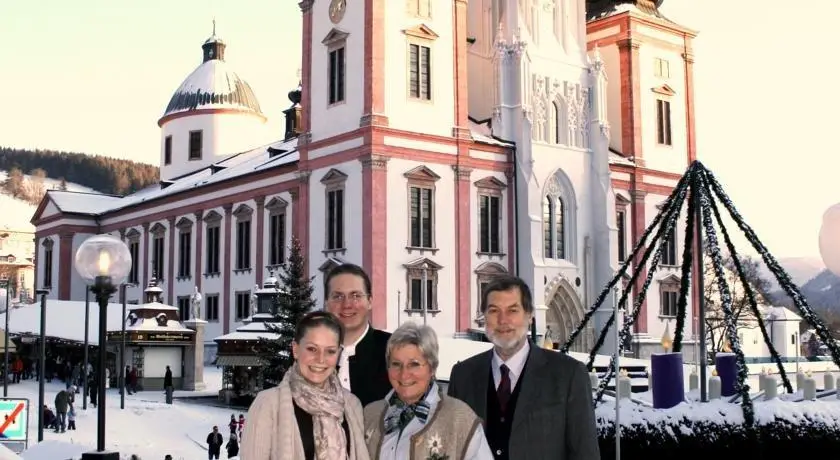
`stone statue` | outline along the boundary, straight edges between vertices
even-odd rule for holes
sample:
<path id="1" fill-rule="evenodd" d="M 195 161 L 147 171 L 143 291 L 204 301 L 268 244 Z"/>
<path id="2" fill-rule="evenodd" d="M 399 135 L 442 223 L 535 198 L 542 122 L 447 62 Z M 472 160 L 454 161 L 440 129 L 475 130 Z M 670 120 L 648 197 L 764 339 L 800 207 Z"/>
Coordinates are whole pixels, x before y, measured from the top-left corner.
<path id="1" fill-rule="evenodd" d="M 258 298 L 255 292 L 259 289 L 259 285 L 255 285 L 249 300 L 250 306 L 249 314 L 252 315 L 257 313 L 257 302 Z"/>
<path id="2" fill-rule="evenodd" d="M 201 303 L 203 299 L 198 287 L 196 285 L 195 289 L 195 293 L 191 296 L 192 310 L 192 319 L 198 320 L 201 319 Z"/>

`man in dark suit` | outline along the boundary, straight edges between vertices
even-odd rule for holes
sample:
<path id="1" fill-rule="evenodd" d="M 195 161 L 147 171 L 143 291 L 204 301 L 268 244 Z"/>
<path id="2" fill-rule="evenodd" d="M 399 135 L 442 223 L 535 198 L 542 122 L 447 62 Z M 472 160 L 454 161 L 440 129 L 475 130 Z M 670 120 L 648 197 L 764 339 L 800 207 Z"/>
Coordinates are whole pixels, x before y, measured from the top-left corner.
<path id="1" fill-rule="evenodd" d="M 343 348 L 338 365 L 338 375 L 342 385 L 359 398 L 363 406 L 385 397 L 391 389 L 386 363 L 386 348 L 390 333 L 370 327 L 371 293 L 371 281 L 367 273 L 357 265 L 346 263 L 333 268 L 325 277 L 325 289 L 326 309 L 338 317 L 345 330 Z"/>
<path id="2" fill-rule="evenodd" d="M 483 293 L 481 308 L 486 320 L 486 335 L 494 345 L 493 349 L 456 364 L 452 369 L 448 391 L 449 395 L 465 402 L 484 420 L 487 439 L 496 460 L 550 459 L 555 460 L 600 460 L 598 442 L 589 376 L 583 364 L 567 355 L 543 349 L 529 343 L 527 336 L 534 309 L 531 291 L 522 279 L 504 275 L 491 282 Z"/>

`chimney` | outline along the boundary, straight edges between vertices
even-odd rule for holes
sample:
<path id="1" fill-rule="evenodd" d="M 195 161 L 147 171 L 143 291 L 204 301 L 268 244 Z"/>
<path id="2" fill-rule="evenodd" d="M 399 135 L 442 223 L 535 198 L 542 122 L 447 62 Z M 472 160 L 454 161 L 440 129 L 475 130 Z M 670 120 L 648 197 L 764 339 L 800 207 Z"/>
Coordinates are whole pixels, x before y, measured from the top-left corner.
<path id="1" fill-rule="evenodd" d="M 302 132 L 301 125 L 302 108 L 300 104 L 302 88 L 300 84 L 297 88 L 288 93 L 288 98 L 293 103 L 291 107 L 283 111 L 286 121 L 286 125 L 284 139 L 286 141 L 299 136 Z"/>

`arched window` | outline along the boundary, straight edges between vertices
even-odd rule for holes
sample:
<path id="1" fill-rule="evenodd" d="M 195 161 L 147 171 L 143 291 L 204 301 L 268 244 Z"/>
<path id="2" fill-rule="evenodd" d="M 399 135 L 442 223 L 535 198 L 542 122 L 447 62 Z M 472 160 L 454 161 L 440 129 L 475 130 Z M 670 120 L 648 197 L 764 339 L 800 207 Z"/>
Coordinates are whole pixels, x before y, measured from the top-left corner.
<path id="1" fill-rule="evenodd" d="M 576 202 L 573 187 L 567 176 L 562 171 L 558 171 L 548 178 L 542 202 L 543 220 L 543 256 L 547 259 L 561 259 L 576 263 L 575 231 L 576 211 Z"/>
<path id="2" fill-rule="evenodd" d="M 545 258 L 560 259 L 565 259 L 565 237 L 564 204 L 561 196 L 546 195 L 544 199 L 543 210 L 544 254 Z"/>

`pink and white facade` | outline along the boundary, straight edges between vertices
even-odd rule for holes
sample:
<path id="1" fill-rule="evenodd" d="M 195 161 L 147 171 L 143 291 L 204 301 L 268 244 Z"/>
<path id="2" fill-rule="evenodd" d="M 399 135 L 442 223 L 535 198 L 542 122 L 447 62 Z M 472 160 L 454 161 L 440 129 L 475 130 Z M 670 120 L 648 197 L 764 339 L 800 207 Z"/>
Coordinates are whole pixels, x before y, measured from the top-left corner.
<path id="1" fill-rule="evenodd" d="M 624 67 L 613 60 L 606 38 L 587 38 L 602 22 L 637 17 L 625 10 L 587 24 L 584 0 L 533 2 L 475 0 L 396 2 L 369 0 L 348 5 L 344 14 L 331 15 L 329 1 L 304 0 L 300 3 L 303 23 L 301 89 L 290 93 L 286 139 L 267 144 L 260 129 L 265 119 L 249 86 L 224 65 L 224 44 L 213 36 L 203 46 L 205 62 L 180 86 L 161 120 L 161 184 L 123 198 L 50 191 L 35 214 L 39 287 L 48 281 L 52 299 L 83 299 L 84 286 L 72 266 L 74 250 L 91 234 L 110 233 L 124 237 L 137 260 L 126 299 L 136 301 L 153 273 L 162 280 L 165 302 L 189 309 L 189 297 L 197 287 L 205 299 L 202 309 L 209 339 L 236 329 L 250 314 L 250 293 L 284 257 L 291 235 L 301 238 L 320 298 L 323 272 L 346 260 L 367 268 L 373 279 L 373 324 L 388 330 L 407 320 L 422 321 L 424 297 L 427 322 L 445 337 L 480 326 L 478 307 L 482 286 L 496 273 L 516 272 L 533 285 L 539 330 L 561 341 L 613 274 L 620 254 L 647 224 L 692 156 L 676 140 L 691 137 L 692 125 L 673 115 L 675 129 L 670 154 L 650 145 L 651 104 L 642 100 L 627 110 L 624 97 Z M 657 329 L 658 295 L 650 295 L 640 332 L 652 337 Z M 577 347 L 585 349 L 604 320 L 602 313 Z M 648 85 L 636 66 L 630 81 Z M 671 89 L 691 92 L 689 83 Z M 597 51 L 586 43 L 600 40 Z"/>

